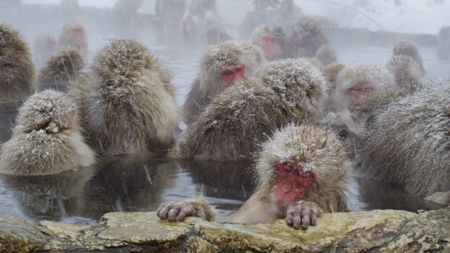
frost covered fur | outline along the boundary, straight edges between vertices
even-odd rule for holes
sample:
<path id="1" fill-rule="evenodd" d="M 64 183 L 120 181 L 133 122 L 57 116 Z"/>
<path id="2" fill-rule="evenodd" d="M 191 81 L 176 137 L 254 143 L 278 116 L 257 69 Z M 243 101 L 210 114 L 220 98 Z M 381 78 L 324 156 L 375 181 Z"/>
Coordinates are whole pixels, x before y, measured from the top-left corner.
<path id="1" fill-rule="evenodd" d="M 386 109 L 379 113 L 370 125 L 364 139 L 360 154 L 362 166 L 368 173 L 370 177 L 386 182 L 402 186 L 408 191 L 423 197 L 430 195 L 436 192 L 450 190 L 450 154 L 449 150 L 450 144 L 450 100 L 448 96 L 450 92 L 449 82 L 441 85 L 437 85 L 418 91 L 413 95 L 391 103 Z"/>
<path id="2" fill-rule="evenodd" d="M 125 40 L 120 40 L 112 43 L 99 52 L 95 59 L 90 71 L 75 82 L 72 94 L 80 105 L 83 117 L 83 126 L 89 137 L 89 141 L 100 153 L 115 154 L 130 154 L 148 151 L 166 151 L 174 142 L 174 132 L 177 127 L 177 111 L 173 87 L 170 82 L 170 76 L 167 71 L 162 69 L 154 56 L 141 43 Z"/>
<path id="3" fill-rule="evenodd" d="M 17 31 L 8 26 L 0 24 L 0 104 L 0 109 L 15 107 L 19 105 L 30 95 L 35 91 L 35 76 L 34 65 L 28 48 L 24 41 L 20 36 Z"/>
<path id="4" fill-rule="evenodd" d="M 194 157 L 205 160 L 244 160 L 251 159 L 261 143 L 275 130 L 291 122 L 311 124 L 317 124 L 323 100 L 325 82 L 320 72 L 310 64 L 300 60 L 279 60 L 265 65 L 257 74 L 256 81 L 246 81 L 240 82 L 226 90 L 211 103 L 199 117 L 197 121 L 189 127 L 180 144 L 180 150 L 183 157 L 190 158 Z"/>
<path id="5" fill-rule="evenodd" d="M 396 83 L 400 88 L 405 90 L 406 93 L 412 93 L 422 86 L 421 84 L 422 78 L 422 73 L 419 64 L 410 57 L 405 55 L 394 55 L 387 64 L 387 69 L 394 75 Z"/>
<path id="6" fill-rule="evenodd" d="M 311 126 L 304 126 L 287 125 L 287 126 L 275 132 L 271 138 L 262 145 L 262 150 L 258 156 L 256 165 L 258 177 L 258 189 L 263 195 L 270 196 L 275 177 L 274 172 L 276 166 L 287 162 L 301 165 L 305 170 L 313 172 L 317 181 L 316 185 L 305 197 L 304 201 L 313 201 L 319 205 L 322 209 L 328 212 L 344 211 L 347 209 L 344 192 L 345 192 L 345 181 L 352 168 L 352 164 L 349 159 L 344 147 L 336 135 L 330 131 Z"/>
<path id="7" fill-rule="evenodd" d="M 425 71 L 423 67 L 423 62 L 422 58 L 419 53 L 417 46 L 417 45 L 410 41 L 405 40 L 403 41 L 397 42 L 394 46 L 393 50 L 393 54 L 394 56 L 399 55 L 408 56 L 410 57 L 419 65 L 422 77 L 424 74 L 425 76 Z"/>
<path id="8" fill-rule="evenodd" d="M 76 49 L 69 48 L 60 51 L 51 56 L 44 67 L 40 71 L 38 79 L 38 89 L 43 90 L 51 88 L 61 91 L 66 91 L 69 89 L 69 85 L 70 81 L 75 80 L 79 76 L 80 72 L 84 65 L 83 59 L 79 53 Z"/>
<path id="9" fill-rule="evenodd" d="M 81 23 L 74 21 L 67 23 L 63 26 L 61 34 L 57 42 L 56 46 L 56 50 L 62 50 L 68 48 L 72 48 L 78 50 L 83 59 L 87 59 L 88 55 L 88 48 L 87 37 L 86 32 L 83 25 Z M 74 40 L 72 31 L 75 29 L 80 29 L 81 32 L 82 30 L 83 36 L 81 45 L 78 45 Z"/>
<path id="10" fill-rule="evenodd" d="M 17 126 L 13 129 L 13 134 L 10 140 L 2 145 L 0 157 L 0 172 L 4 174 L 13 175 L 49 175 L 78 169 L 82 167 L 88 167 L 94 163 L 94 152 L 85 144 L 81 134 L 75 104 L 61 93 L 51 90 L 47 90 L 36 94 L 29 98 L 21 107 L 17 119 Z"/>
<path id="11" fill-rule="evenodd" d="M 220 79 L 221 72 L 230 69 L 232 69 L 242 64 L 246 67 L 246 76 L 251 77 L 262 63 L 266 61 L 263 52 L 258 48 L 250 44 L 228 41 L 208 48 L 201 61 L 201 65 L 199 74 L 192 85 L 182 109 L 183 118 L 186 123 L 190 124 L 196 120 L 198 116 L 213 99 L 229 86 L 229 85 Z"/>
<path id="12" fill-rule="evenodd" d="M 319 24 L 313 19 L 304 17 L 294 23 L 291 28 L 293 33 L 296 35 L 295 40 L 291 42 L 291 47 L 289 56 L 294 58 L 295 57 L 314 57 L 317 51 L 323 46 L 329 43 L 322 31 Z"/>

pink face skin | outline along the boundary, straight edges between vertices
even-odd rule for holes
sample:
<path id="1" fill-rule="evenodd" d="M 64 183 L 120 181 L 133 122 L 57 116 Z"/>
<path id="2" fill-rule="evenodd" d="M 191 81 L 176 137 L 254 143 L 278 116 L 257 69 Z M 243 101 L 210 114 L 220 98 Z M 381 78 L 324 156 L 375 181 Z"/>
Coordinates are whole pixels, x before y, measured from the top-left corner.
<path id="1" fill-rule="evenodd" d="M 272 36 L 268 35 L 264 35 L 261 39 L 261 45 L 264 51 L 267 58 L 267 59 L 271 60 L 275 59 L 277 52 L 277 44 L 275 40 Z"/>
<path id="2" fill-rule="evenodd" d="M 272 190 L 276 199 L 276 203 L 280 208 L 285 209 L 287 204 L 291 204 L 296 202 L 302 200 L 307 189 L 313 186 L 315 181 L 315 176 L 313 172 L 309 171 L 304 171 L 301 165 L 286 163 L 276 165 L 275 172 L 276 175 L 275 179 L 275 183 Z"/>
<path id="3" fill-rule="evenodd" d="M 229 70 L 222 71 L 220 78 L 224 81 L 229 85 L 233 85 L 235 81 L 245 79 L 246 73 L 246 69 L 244 65 L 239 65 L 239 66 Z"/>
<path id="4" fill-rule="evenodd" d="M 354 105 L 357 104 L 359 104 L 374 90 L 373 86 L 367 83 L 360 83 L 350 87 L 347 92 L 350 97 L 351 97 L 353 106 Z"/>
<path id="5" fill-rule="evenodd" d="M 76 45 L 81 46 L 83 44 L 84 36 L 84 30 L 80 27 L 76 27 L 71 30 L 73 39 L 76 44 Z"/>

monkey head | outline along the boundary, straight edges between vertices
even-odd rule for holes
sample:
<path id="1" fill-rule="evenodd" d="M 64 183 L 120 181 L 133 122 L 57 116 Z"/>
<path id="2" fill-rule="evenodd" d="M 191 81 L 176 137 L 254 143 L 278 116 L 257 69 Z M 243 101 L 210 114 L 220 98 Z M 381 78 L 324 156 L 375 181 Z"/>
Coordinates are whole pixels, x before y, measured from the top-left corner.
<path id="1" fill-rule="evenodd" d="M 375 91 L 383 89 L 388 89 L 394 86 L 394 78 L 389 72 L 376 65 L 357 65 L 353 67 L 346 68 L 339 73 L 337 79 L 336 91 L 334 95 L 334 102 L 338 109 L 350 109 L 351 112 L 360 105 Z"/>
<path id="2" fill-rule="evenodd" d="M 410 57 L 405 55 L 394 55 L 387 64 L 387 69 L 394 75 L 396 84 L 402 88 L 407 89 L 413 91 L 417 89 L 421 82 L 422 78 L 422 72 L 420 68 L 419 64 Z"/>
<path id="3" fill-rule="evenodd" d="M 292 30 L 288 37 L 288 44 L 292 54 L 297 57 L 313 57 L 318 49 L 324 44 L 328 44 L 328 40 L 326 38 L 323 34 L 319 24 L 314 19 L 308 18 L 302 18 L 292 24 L 291 29 Z"/>
<path id="4" fill-rule="evenodd" d="M 275 60 L 283 57 L 286 41 L 286 37 L 281 27 L 274 28 L 273 32 L 268 26 L 262 25 L 253 32 L 251 42 L 258 46 L 264 51 L 265 57 L 269 60 Z"/>
<path id="5" fill-rule="evenodd" d="M 69 130 L 79 130 L 78 123 L 77 111 L 74 104 L 63 93 L 52 90 L 45 90 L 30 97 L 22 106 L 19 110 L 17 118 L 17 126 L 13 132 L 17 134 L 43 130 L 48 134 L 56 134 L 62 131 Z"/>
<path id="6" fill-rule="evenodd" d="M 325 44 L 327 45 L 324 45 L 318 49 L 314 57 L 318 60 L 325 66 L 332 65 L 330 64 L 336 63 L 337 59 L 337 53 L 335 49 L 330 46 L 331 45 Z"/>
<path id="7" fill-rule="evenodd" d="M 230 41 L 229 42 L 225 42 L 209 47 L 202 60 L 201 67 L 201 72 L 206 76 L 204 76 L 208 81 L 202 83 L 211 87 L 200 87 L 204 90 L 222 90 L 232 85 L 237 81 L 246 79 L 255 72 L 258 65 L 264 61 L 264 57 L 261 52 L 254 46 L 247 44 L 240 44 Z"/>
<path id="8" fill-rule="evenodd" d="M 82 58 L 78 50 L 71 48 L 67 48 L 57 52 L 48 59 L 45 67 L 41 70 L 40 74 L 39 79 L 44 80 L 50 80 L 54 79 L 65 80 L 70 81 L 70 79 L 78 75 L 83 67 L 84 63 Z"/>
<path id="9" fill-rule="evenodd" d="M 310 201 L 309 196 L 314 192 L 319 191 L 321 187 L 330 184 L 340 184 L 335 186 L 340 188 L 347 174 L 347 169 L 351 167 L 351 163 L 348 158 L 345 148 L 333 132 L 310 126 L 301 126 L 289 125 L 284 128 L 274 133 L 271 139 L 262 145 L 262 150 L 257 160 L 258 188 L 270 197 L 272 201 L 280 211 L 284 211 L 288 205 L 303 200 Z"/>
<path id="10" fill-rule="evenodd" d="M 63 31 L 63 36 L 67 36 L 67 40 L 71 41 L 73 46 L 77 48 L 80 48 L 85 45 L 86 35 L 84 28 L 81 23 L 76 22 L 72 22 L 65 25 L 64 24 Z"/>
<path id="11" fill-rule="evenodd" d="M 419 51 L 417 45 L 410 41 L 403 40 L 395 44 L 393 50 L 393 54 L 394 56 L 399 55 L 407 56 L 411 57 L 419 66 L 421 71 L 422 78 L 424 76 L 426 72 L 424 68 L 423 67 L 423 63 L 422 58 L 419 53 Z"/>

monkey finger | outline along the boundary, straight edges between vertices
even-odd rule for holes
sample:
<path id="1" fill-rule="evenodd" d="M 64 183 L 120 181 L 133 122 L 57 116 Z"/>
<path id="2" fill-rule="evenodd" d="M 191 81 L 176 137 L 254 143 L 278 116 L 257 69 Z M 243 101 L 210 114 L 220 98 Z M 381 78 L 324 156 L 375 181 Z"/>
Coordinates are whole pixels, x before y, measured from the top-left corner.
<path id="1" fill-rule="evenodd" d="M 302 228 L 305 229 L 310 225 L 310 216 L 308 215 L 303 215 L 302 218 Z"/>
<path id="2" fill-rule="evenodd" d="M 293 227 L 297 229 L 299 229 L 301 226 L 301 216 L 299 215 L 295 215 L 293 221 Z"/>
<path id="3" fill-rule="evenodd" d="M 312 213 L 311 216 L 311 225 L 314 226 L 316 225 L 317 219 L 317 215 L 314 213 Z"/>
<path id="4" fill-rule="evenodd" d="M 180 209 L 178 214 L 176 218 L 178 222 L 179 221 L 180 221 L 184 219 L 185 217 L 193 215 L 193 212 L 192 207 L 193 206 L 188 205 L 184 206 Z"/>
<path id="5" fill-rule="evenodd" d="M 288 225 L 291 226 L 292 226 L 294 221 L 293 216 L 288 214 L 285 219 Z"/>
<path id="6" fill-rule="evenodd" d="M 197 212 L 196 216 L 201 218 L 202 219 L 206 220 L 207 218 L 207 216 L 205 210 L 202 208 L 200 208 Z"/>
<path id="7" fill-rule="evenodd" d="M 160 207 L 157 213 L 159 218 L 164 219 L 162 220 L 169 218 L 167 217 L 169 210 L 169 206 L 165 205 L 164 205 Z"/>
<path id="8" fill-rule="evenodd" d="M 172 207 L 174 208 L 171 208 L 168 214 L 168 220 L 172 222 L 175 221 L 176 221 L 177 216 L 180 210 L 180 209 L 176 207 Z"/>

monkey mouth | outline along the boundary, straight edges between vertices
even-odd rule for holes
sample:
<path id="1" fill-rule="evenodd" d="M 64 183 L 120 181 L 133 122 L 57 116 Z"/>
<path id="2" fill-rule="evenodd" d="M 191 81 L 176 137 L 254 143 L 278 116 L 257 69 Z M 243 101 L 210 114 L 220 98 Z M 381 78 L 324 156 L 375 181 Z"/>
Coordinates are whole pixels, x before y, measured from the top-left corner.
<path id="1" fill-rule="evenodd" d="M 359 103 L 372 92 L 374 91 L 374 87 L 371 84 L 367 83 L 359 83 L 355 85 L 354 85 L 349 88 L 347 92 L 350 97 L 357 103 Z"/>

